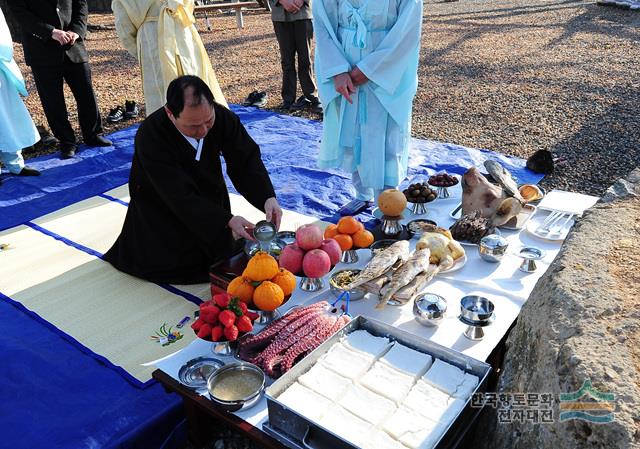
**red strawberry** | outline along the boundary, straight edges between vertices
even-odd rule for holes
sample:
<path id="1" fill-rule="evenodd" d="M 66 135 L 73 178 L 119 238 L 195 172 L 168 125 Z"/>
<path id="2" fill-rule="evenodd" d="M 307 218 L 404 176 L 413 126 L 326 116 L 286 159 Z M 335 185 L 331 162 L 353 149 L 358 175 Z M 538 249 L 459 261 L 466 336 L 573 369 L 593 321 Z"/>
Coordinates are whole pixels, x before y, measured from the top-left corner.
<path id="1" fill-rule="evenodd" d="M 250 318 L 251 321 L 254 321 L 259 318 L 259 314 L 255 312 L 249 311 L 248 310 L 245 314 L 246 316 Z"/>
<path id="2" fill-rule="evenodd" d="M 229 310 L 224 310 L 218 315 L 218 319 L 221 324 L 227 328 L 234 325 L 236 318 L 236 317 L 235 313 Z"/>
<path id="3" fill-rule="evenodd" d="M 214 305 L 204 307 L 200 309 L 200 318 L 206 322 L 213 325 L 217 323 L 218 316 L 220 312 L 220 309 Z"/>
<path id="4" fill-rule="evenodd" d="M 238 305 L 242 312 L 242 314 L 246 314 L 248 309 L 246 303 L 245 303 L 241 301 L 238 304 Z"/>
<path id="5" fill-rule="evenodd" d="M 192 329 L 197 333 L 205 322 L 204 321 L 202 318 L 199 318 L 193 322 L 191 326 Z"/>
<path id="6" fill-rule="evenodd" d="M 223 309 L 227 307 L 231 298 L 228 294 L 224 293 L 220 294 L 213 295 L 213 299 L 218 306 Z"/>
<path id="7" fill-rule="evenodd" d="M 218 325 L 214 327 L 213 328 L 211 332 L 211 337 L 213 341 L 218 341 L 222 340 L 224 330 L 223 326 L 219 325 Z"/>
<path id="8" fill-rule="evenodd" d="M 198 337 L 206 340 L 210 338 L 212 329 L 211 325 L 207 323 L 204 323 L 201 327 L 197 334 Z"/>
<path id="9" fill-rule="evenodd" d="M 252 322 L 248 316 L 242 316 L 237 319 L 236 324 L 237 327 L 240 332 L 250 332 L 253 328 Z"/>
<path id="10" fill-rule="evenodd" d="M 212 300 L 209 300 L 202 302 L 199 307 L 201 308 L 213 305 L 215 305 L 215 302 Z"/>
<path id="11" fill-rule="evenodd" d="M 238 329 L 236 326 L 232 325 L 229 327 L 225 327 L 224 331 L 224 335 L 227 339 L 229 341 L 233 341 L 237 339 L 238 335 Z"/>

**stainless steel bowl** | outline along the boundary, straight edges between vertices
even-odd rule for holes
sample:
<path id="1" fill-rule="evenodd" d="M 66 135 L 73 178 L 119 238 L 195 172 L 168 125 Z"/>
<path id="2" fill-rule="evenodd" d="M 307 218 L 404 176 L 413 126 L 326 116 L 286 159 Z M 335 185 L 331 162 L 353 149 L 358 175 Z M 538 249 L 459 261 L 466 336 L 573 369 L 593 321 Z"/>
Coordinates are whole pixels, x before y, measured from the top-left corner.
<path id="1" fill-rule="evenodd" d="M 361 270 L 357 269 L 347 269 L 343 270 L 340 270 L 332 274 L 329 280 L 330 288 L 331 292 L 338 298 L 345 290 L 337 285 L 337 278 L 340 274 L 348 271 L 355 275 L 359 274 Z M 367 294 L 364 290 L 360 288 L 356 288 L 349 291 L 349 300 L 354 301 L 361 300 Z"/>
<path id="2" fill-rule="evenodd" d="M 506 253 L 508 246 L 507 240 L 502 236 L 495 234 L 491 234 L 482 238 L 478 246 L 478 251 L 481 258 L 487 262 L 496 263 L 500 262 Z"/>
<path id="3" fill-rule="evenodd" d="M 265 243 L 268 253 L 274 257 L 278 258 L 284 248 L 287 244 L 282 240 L 277 238 L 273 240 Z M 261 250 L 261 246 L 260 242 L 256 241 L 247 240 L 244 247 L 244 251 L 247 256 L 251 257 Z"/>
<path id="4" fill-rule="evenodd" d="M 429 327 L 435 327 L 444 319 L 447 308 L 447 301 L 441 296 L 430 293 L 426 293 L 415 298 L 413 306 L 413 312 L 415 320 L 422 325 Z"/>
<path id="5" fill-rule="evenodd" d="M 461 317 L 470 322 L 483 322 L 491 319 L 494 312 L 494 305 L 491 301 L 484 297 L 473 295 L 463 296 L 460 303 Z"/>
<path id="6" fill-rule="evenodd" d="M 207 387 L 209 394 L 211 400 L 225 410 L 231 412 L 235 412 L 248 409 L 257 403 L 260 399 L 264 391 L 265 385 L 265 374 L 260 368 L 252 364 L 245 362 L 240 361 L 228 364 L 217 370 L 208 378 Z M 250 375 L 256 386 L 245 392 L 238 391 L 241 397 L 234 397 L 234 391 L 227 391 L 228 396 L 222 397 L 219 393 L 218 389 L 224 383 L 239 389 L 246 385 Z"/>
<path id="7" fill-rule="evenodd" d="M 427 219 L 416 219 L 411 221 L 406 225 L 407 233 L 412 237 L 416 236 L 419 238 L 425 230 L 421 225 L 429 227 L 433 225 L 434 229 L 437 227 L 437 223 L 435 221 Z"/>
<path id="8" fill-rule="evenodd" d="M 370 245 L 369 249 L 372 257 L 374 256 L 376 251 L 379 250 L 385 249 L 393 244 L 399 240 L 393 239 L 384 239 L 376 241 Z"/>

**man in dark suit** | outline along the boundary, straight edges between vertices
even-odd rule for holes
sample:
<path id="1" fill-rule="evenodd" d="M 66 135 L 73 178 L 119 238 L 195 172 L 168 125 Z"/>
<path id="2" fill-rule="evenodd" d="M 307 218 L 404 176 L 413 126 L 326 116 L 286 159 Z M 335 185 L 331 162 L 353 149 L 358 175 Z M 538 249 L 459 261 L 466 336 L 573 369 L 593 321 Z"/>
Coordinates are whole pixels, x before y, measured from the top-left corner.
<path id="1" fill-rule="evenodd" d="M 25 61 L 31 68 L 44 111 L 51 130 L 60 143 L 61 158 L 73 157 L 77 148 L 76 138 L 69 120 L 63 92 L 63 80 L 68 84 L 76 100 L 80 127 L 86 144 L 92 146 L 108 146 L 112 143 L 102 136 L 103 131 L 97 101 L 92 87 L 88 56 L 84 43 L 87 30 L 88 5 L 86 0 L 12 0 L 10 4 L 22 32 Z"/>
<path id="2" fill-rule="evenodd" d="M 121 234 L 103 258 L 119 270 L 153 282 L 185 284 L 208 282 L 208 267 L 213 263 L 230 257 L 238 247 L 234 237 L 250 238 L 254 224 L 241 216 L 232 214 L 220 156 L 224 157 L 226 171 L 236 190 L 257 209 L 264 211 L 267 219 L 279 227 L 282 215 L 269 175 L 263 164 L 259 147 L 249 135 L 236 114 L 215 102 L 212 92 L 203 80 L 194 76 L 182 76 L 172 81 L 167 88 L 167 104 L 148 116 L 138 129 L 135 139 L 135 148 L 129 180 L 130 201 Z"/>

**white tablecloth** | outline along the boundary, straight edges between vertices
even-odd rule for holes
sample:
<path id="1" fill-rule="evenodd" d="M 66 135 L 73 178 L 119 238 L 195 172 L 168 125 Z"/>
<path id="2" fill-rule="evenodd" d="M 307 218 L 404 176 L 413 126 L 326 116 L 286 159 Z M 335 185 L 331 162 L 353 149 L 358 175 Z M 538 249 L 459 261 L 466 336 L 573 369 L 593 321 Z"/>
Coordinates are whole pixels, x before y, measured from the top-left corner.
<path id="1" fill-rule="evenodd" d="M 375 309 L 376 299 L 370 295 L 349 305 L 349 311 L 353 316 L 366 315 L 458 351 L 482 361 L 486 359 L 504 336 L 518 315 L 522 306 L 529 296 L 539 278 L 543 275 L 559 252 L 562 242 L 544 240 L 524 231 L 501 231 L 509 243 L 509 253 L 500 264 L 488 263 L 479 258 L 476 246 L 465 246 L 468 261 L 460 270 L 439 275 L 424 289 L 442 296 L 449 302 L 445 320 L 436 328 L 423 327 L 414 320 L 411 303 L 399 307 L 387 306 L 381 311 Z M 462 335 L 466 327 L 458 320 L 460 299 L 471 294 L 485 296 L 494 303 L 496 318 L 492 325 L 484 328 L 486 337 L 480 341 L 471 341 Z M 199 340 L 174 355 L 156 363 L 157 367 L 176 379 L 181 365 L 192 358 L 200 356 L 212 356 L 211 345 Z M 434 220 L 442 227 L 448 228 L 455 221 L 448 215 L 460 201 L 460 188 L 452 188 L 452 198 L 440 200 L 427 204 L 428 212 L 424 217 Z M 545 251 L 547 255 L 538 263 L 538 270 L 530 274 L 521 272 L 518 268 L 522 260 L 511 253 L 523 246 L 535 246 Z M 328 283 L 325 278 L 325 288 L 319 292 L 307 293 L 296 289 L 291 298 L 282 308 L 284 312 L 294 305 L 312 303 L 324 299 L 332 301 L 336 299 L 328 289 Z M 258 428 L 267 419 L 266 400 L 262 399 L 256 406 L 237 415 Z M 360 261 L 352 265 L 339 264 L 335 269 L 360 268 L 369 261 L 369 250 L 358 250 Z M 404 222 L 419 218 L 407 215 Z M 411 243 L 412 249 L 418 239 L 413 239 Z M 544 210 L 537 214 L 548 214 Z"/>

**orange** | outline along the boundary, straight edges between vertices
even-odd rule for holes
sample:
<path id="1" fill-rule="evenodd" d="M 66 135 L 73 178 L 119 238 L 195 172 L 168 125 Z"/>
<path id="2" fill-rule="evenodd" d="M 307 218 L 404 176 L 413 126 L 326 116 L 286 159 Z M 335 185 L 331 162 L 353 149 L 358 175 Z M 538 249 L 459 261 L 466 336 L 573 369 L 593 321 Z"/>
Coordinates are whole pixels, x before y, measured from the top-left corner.
<path id="1" fill-rule="evenodd" d="M 325 229 L 324 234 L 324 238 L 326 239 L 333 238 L 338 232 L 338 226 L 335 224 L 329 224 Z"/>
<path id="2" fill-rule="evenodd" d="M 337 241 L 342 251 L 346 251 L 351 249 L 353 246 L 353 241 L 351 236 L 346 234 L 338 234 L 332 238 Z"/>
<path id="3" fill-rule="evenodd" d="M 275 283 L 268 281 L 263 281 L 255 290 L 253 298 L 253 302 L 258 309 L 265 311 L 273 311 L 283 303 L 285 295 L 281 287 Z"/>
<path id="4" fill-rule="evenodd" d="M 363 230 L 365 229 L 363 223 L 359 221 L 357 221 L 357 222 L 359 226 L 358 232 Z"/>
<path id="5" fill-rule="evenodd" d="M 341 234 L 350 234 L 348 235 L 354 234 L 359 231 L 361 225 L 358 220 L 351 216 L 346 216 L 341 218 L 338 222 L 337 230 Z"/>
<path id="6" fill-rule="evenodd" d="M 353 242 L 356 247 L 361 248 L 367 248 L 372 244 L 374 240 L 374 236 L 370 231 L 366 230 L 361 230 L 352 236 Z"/>

